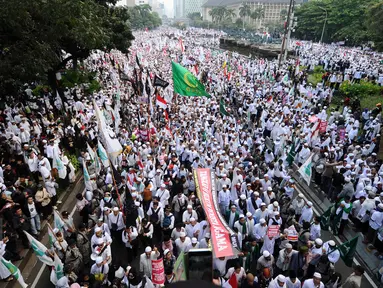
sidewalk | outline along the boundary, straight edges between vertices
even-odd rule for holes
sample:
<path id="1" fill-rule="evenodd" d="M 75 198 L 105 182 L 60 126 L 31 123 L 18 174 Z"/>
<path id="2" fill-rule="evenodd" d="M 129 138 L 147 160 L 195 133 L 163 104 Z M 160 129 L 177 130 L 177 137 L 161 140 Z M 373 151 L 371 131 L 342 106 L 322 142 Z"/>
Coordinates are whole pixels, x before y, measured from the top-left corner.
<path id="1" fill-rule="evenodd" d="M 350 224 L 348 224 L 345 229 L 343 234 L 346 239 L 346 241 L 350 240 L 356 236 L 359 236 L 359 240 L 357 244 L 357 249 L 356 256 L 354 262 L 359 262 L 366 270 L 366 271 L 378 287 L 382 287 L 376 276 L 379 267 L 383 264 L 383 261 L 379 260 L 374 254 L 375 250 L 370 252 L 366 250 L 366 245 L 362 243 L 363 239 L 363 235 L 361 232 L 357 232 L 353 231 Z M 297 171 L 292 173 L 292 177 L 296 180 L 296 185 L 297 189 L 305 195 L 309 200 L 313 202 L 313 207 L 318 211 L 313 211 L 319 214 L 319 216 L 323 214 L 332 204 L 326 197 L 324 193 L 320 189 L 315 187 L 311 182 L 309 187 L 306 182 L 302 179 Z M 343 242 L 336 236 L 334 237 L 340 242 Z"/>
<path id="2" fill-rule="evenodd" d="M 27 283 L 30 288 L 34 278 L 34 274 L 35 266 L 40 265 L 41 263 L 34 254 L 32 249 L 24 249 L 22 248 L 19 253 L 21 257 L 25 257 L 22 260 L 13 262 L 20 270 L 26 283 Z M 70 203 L 72 198 L 74 198 L 75 194 L 84 189 L 84 184 L 82 180 L 83 179 L 81 170 L 76 175 L 76 181 L 69 186 L 63 193 L 61 193 L 58 200 L 63 202 L 57 205 L 57 210 L 60 211 L 68 210 L 73 208 L 73 203 Z M 47 231 L 47 220 L 43 220 L 41 224 L 41 233 L 39 239 L 40 243 L 41 241 L 45 246 L 48 242 Z M 0 282 L 0 288 L 6 288 L 21 287 L 16 280 L 9 282 Z M 53 215 L 49 222 L 52 226 L 53 220 Z M 22 247 L 21 243 L 18 247 Z"/>

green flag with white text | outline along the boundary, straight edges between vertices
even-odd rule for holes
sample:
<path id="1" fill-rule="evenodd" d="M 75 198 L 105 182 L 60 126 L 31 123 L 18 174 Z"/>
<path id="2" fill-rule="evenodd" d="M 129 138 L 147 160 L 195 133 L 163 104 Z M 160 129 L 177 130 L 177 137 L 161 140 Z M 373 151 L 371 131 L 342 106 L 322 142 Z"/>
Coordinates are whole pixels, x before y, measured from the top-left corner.
<path id="1" fill-rule="evenodd" d="M 357 236 L 352 239 L 338 246 L 338 249 L 340 253 L 340 256 L 345 263 L 347 267 L 352 267 L 353 263 L 353 260 L 356 252 L 357 244 L 359 236 Z"/>
<path id="2" fill-rule="evenodd" d="M 174 62 L 172 62 L 173 81 L 174 91 L 180 95 L 185 96 L 205 96 L 209 98 L 211 97 L 205 90 L 205 88 L 201 82 L 188 70 L 179 64 Z"/>

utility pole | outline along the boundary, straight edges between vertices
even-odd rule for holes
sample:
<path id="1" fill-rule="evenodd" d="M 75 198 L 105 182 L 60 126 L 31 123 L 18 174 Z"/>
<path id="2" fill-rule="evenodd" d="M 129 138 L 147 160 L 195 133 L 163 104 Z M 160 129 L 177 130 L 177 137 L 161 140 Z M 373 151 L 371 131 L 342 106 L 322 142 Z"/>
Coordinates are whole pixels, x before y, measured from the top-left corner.
<path id="1" fill-rule="evenodd" d="M 284 34 L 282 42 L 281 50 L 278 65 L 278 69 L 279 69 L 282 63 L 282 57 L 284 57 L 284 52 L 286 44 L 287 40 L 286 42 L 287 35 L 290 30 L 291 15 L 293 10 L 294 2 L 294 0 L 290 0 L 286 23 L 285 28 Z"/>

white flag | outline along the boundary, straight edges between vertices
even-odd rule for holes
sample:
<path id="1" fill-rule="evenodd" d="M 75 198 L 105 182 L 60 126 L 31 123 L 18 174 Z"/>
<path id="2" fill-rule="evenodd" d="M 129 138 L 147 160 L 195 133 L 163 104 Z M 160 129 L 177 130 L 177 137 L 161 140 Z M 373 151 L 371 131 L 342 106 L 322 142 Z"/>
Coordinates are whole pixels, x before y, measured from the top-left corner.
<path id="1" fill-rule="evenodd" d="M 58 151 L 59 149 L 56 145 L 53 150 L 53 168 L 55 168 L 58 170 L 59 178 L 64 179 L 65 179 L 67 175 L 67 171 L 66 167 L 63 163 L 60 157 Z"/>
<path id="2" fill-rule="evenodd" d="M 99 140 L 98 143 L 98 147 L 97 151 L 100 158 L 104 167 L 107 168 L 109 167 L 109 160 L 105 149 L 102 144 L 101 144 Z"/>
<path id="3" fill-rule="evenodd" d="M 48 256 L 47 256 L 45 252 L 48 250 L 45 246 L 31 235 L 25 231 L 24 231 L 31 245 L 31 248 L 34 250 L 35 254 L 40 261 L 49 266 L 53 266 L 54 265 L 54 261 Z"/>
<path id="4" fill-rule="evenodd" d="M 314 154 L 312 153 L 303 165 L 300 167 L 298 171 L 304 180 L 306 181 L 307 185 L 310 185 L 312 174 L 312 159 Z"/>

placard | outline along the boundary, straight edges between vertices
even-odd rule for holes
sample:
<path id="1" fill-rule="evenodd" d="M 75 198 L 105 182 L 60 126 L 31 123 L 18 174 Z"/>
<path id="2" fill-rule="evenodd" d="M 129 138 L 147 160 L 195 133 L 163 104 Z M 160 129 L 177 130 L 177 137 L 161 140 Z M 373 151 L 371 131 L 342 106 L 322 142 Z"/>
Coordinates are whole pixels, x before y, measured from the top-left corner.
<path id="1" fill-rule="evenodd" d="M 152 283 L 155 284 L 161 285 L 165 283 L 165 279 L 164 268 L 163 259 L 158 259 L 160 260 L 152 260 Z"/>
<path id="2" fill-rule="evenodd" d="M 271 225 L 268 227 L 267 236 L 270 237 L 274 237 L 279 235 L 280 234 L 279 230 L 280 226 L 278 225 Z"/>

